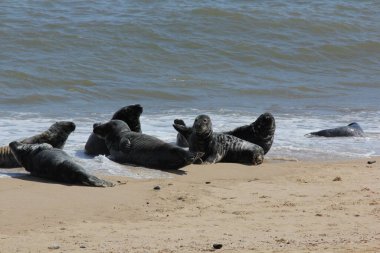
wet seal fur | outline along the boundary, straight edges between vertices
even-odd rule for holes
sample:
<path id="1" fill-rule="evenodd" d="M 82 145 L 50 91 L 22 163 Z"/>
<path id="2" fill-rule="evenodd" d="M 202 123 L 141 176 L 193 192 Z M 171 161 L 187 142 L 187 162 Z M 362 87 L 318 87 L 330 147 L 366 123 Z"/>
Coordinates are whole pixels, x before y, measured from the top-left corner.
<path id="1" fill-rule="evenodd" d="M 59 121 L 50 126 L 49 129 L 37 135 L 19 141 L 24 144 L 36 144 L 47 143 L 51 145 L 56 148 L 62 149 L 63 148 L 68 137 L 75 129 L 76 127 L 74 123 L 70 121 Z M 0 168 L 13 168 L 21 166 L 13 155 L 9 147 L 10 146 L 4 146 L 0 148 Z"/>
<path id="2" fill-rule="evenodd" d="M 193 152 L 204 152 L 204 154 L 201 158 L 204 163 L 213 163 L 222 162 L 239 163 L 253 165 L 258 165 L 262 163 L 264 159 L 264 152 L 263 148 L 255 144 L 245 141 L 234 136 L 222 133 L 214 133 L 212 129 L 212 123 L 210 117 L 206 115 L 198 115 L 195 120 L 192 128 L 189 128 L 182 125 L 173 124 L 174 128 L 185 137 L 189 144 L 189 150 Z"/>
<path id="3" fill-rule="evenodd" d="M 346 126 L 329 129 L 327 129 L 307 134 L 306 137 L 320 136 L 321 137 L 363 137 L 365 136 L 363 131 L 359 124 L 355 122 L 353 122 Z"/>
<path id="4" fill-rule="evenodd" d="M 139 104 L 134 104 L 136 105 L 131 105 L 123 107 L 116 111 L 112 117 L 112 120 L 121 120 L 125 122 L 129 127 L 131 131 L 141 133 L 140 115 L 141 115 L 143 111 L 143 107 Z M 85 150 L 86 154 L 95 156 L 100 155 L 111 155 L 106 145 L 104 140 L 100 138 L 93 133 L 91 133 L 85 145 Z"/>
<path id="5" fill-rule="evenodd" d="M 132 132 L 129 128 L 127 124 L 119 120 L 112 120 L 104 124 L 94 124 L 93 132 L 101 138 L 104 138 L 108 149 L 109 149 L 111 154 L 110 158 L 115 161 L 121 163 L 127 163 L 154 169 L 167 170 L 176 170 L 193 163 L 196 160 L 203 154 L 199 154 L 187 151 L 177 146 L 165 142 L 155 137 L 140 133 Z"/>
<path id="6" fill-rule="evenodd" d="M 275 120 L 271 113 L 266 112 L 258 117 L 253 123 L 239 127 L 231 131 L 224 132 L 222 133 L 231 135 L 260 146 L 263 148 L 265 154 L 269 151 L 273 143 L 274 139 L 275 129 L 276 129 Z M 176 145 L 183 147 L 189 147 L 186 138 L 179 132 L 177 135 Z M 180 119 L 174 120 L 174 124 L 179 125 L 186 126 L 184 121 Z"/>
<path id="7" fill-rule="evenodd" d="M 54 148 L 49 144 L 45 143 L 41 144 L 24 144 L 15 141 L 10 143 L 9 146 L 13 154 L 19 163 L 33 176 L 65 183 L 74 184 L 82 184 L 90 186 L 105 187 L 114 186 L 114 184 L 96 177 L 87 173 L 83 167 L 73 161 L 73 159 L 66 153 L 62 149 Z"/>

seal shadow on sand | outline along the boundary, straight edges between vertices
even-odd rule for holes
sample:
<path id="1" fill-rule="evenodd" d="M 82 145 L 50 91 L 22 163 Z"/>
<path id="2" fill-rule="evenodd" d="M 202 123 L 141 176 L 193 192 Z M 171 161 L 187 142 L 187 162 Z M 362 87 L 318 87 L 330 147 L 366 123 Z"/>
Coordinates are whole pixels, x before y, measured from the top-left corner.
<path id="1" fill-rule="evenodd" d="M 82 186 L 87 187 L 89 186 L 78 184 L 72 184 L 64 183 L 46 179 L 44 179 L 37 177 L 33 176 L 30 174 L 29 173 L 15 172 L 7 173 L 9 172 L 1 172 L 0 170 L 0 176 L 3 175 L 13 178 L 25 181 L 43 183 L 48 184 L 52 184 L 68 186 Z"/>

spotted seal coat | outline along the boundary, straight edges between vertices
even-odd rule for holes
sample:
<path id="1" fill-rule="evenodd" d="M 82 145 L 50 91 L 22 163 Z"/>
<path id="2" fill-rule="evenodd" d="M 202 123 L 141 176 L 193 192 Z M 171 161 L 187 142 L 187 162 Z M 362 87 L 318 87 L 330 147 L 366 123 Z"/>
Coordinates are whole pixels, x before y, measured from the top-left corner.
<path id="1" fill-rule="evenodd" d="M 131 105 L 123 107 L 116 111 L 112 117 L 113 120 L 121 120 L 128 124 L 131 131 L 141 133 L 140 115 L 141 115 L 143 111 L 143 107 L 139 104 L 134 104 L 136 105 Z M 110 153 L 103 139 L 100 138 L 93 133 L 91 133 L 85 145 L 85 150 L 86 154 L 95 156 L 98 155 L 109 155 Z"/>
<path id="2" fill-rule="evenodd" d="M 253 123 L 236 128 L 231 131 L 224 132 L 222 133 L 231 135 L 260 146 L 263 148 L 265 154 L 269 151 L 273 143 L 274 139 L 274 135 L 276 126 L 274 116 L 270 113 L 266 112 L 258 117 Z M 177 134 L 176 145 L 183 147 L 189 147 L 186 138 L 180 133 Z M 181 119 L 174 120 L 174 124 L 179 125 L 186 126 L 184 121 Z"/>
<path id="3" fill-rule="evenodd" d="M 36 144 L 47 143 L 52 145 L 53 147 L 62 149 L 63 148 L 68 137 L 75 129 L 75 124 L 70 121 L 59 121 L 50 126 L 49 129 L 37 135 L 19 141 L 24 144 Z M 13 168 L 22 166 L 17 162 L 10 149 L 9 146 L 0 147 L 0 168 Z"/>
<path id="4" fill-rule="evenodd" d="M 199 115 L 195 120 L 192 128 L 189 128 L 182 125 L 173 124 L 174 128 L 186 138 L 189 144 L 189 150 L 193 152 L 203 152 L 204 154 L 201 158 L 204 163 L 209 163 L 226 162 L 239 163 L 253 165 L 257 165 L 262 163 L 264 158 L 264 150 L 258 145 L 245 141 L 234 136 L 222 133 L 214 133 L 212 129 L 212 123 L 210 117 L 206 115 Z"/>
<path id="5" fill-rule="evenodd" d="M 362 129 L 358 123 L 354 122 L 346 126 L 339 127 L 330 129 L 327 129 L 307 134 L 306 136 L 310 137 L 314 136 L 329 137 L 364 137 L 364 133 Z"/>
<path id="6" fill-rule="evenodd" d="M 101 187 L 114 186 L 114 184 L 96 177 L 87 173 L 83 167 L 78 164 L 66 153 L 62 149 L 55 148 L 51 145 L 46 143 L 40 144 L 23 144 L 16 141 L 10 143 L 9 146 L 13 154 L 19 163 L 33 176 L 51 180 L 71 184 L 84 184 L 84 185 Z"/>
<path id="7" fill-rule="evenodd" d="M 165 142 L 155 137 L 140 133 L 132 132 L 124 121 L 116 120 L 112 120 L 104 124 L 94 124 L 93 132 L 101 138 L 104 138 L 107 146 L 111 154 L 110 158 L 115 161 L 121 163 L 127 163 L 154 169 L 167 170 L 176 170 L 181 168 L 194 162 L 201 154 L 190 152 L 179 147 Z"/>

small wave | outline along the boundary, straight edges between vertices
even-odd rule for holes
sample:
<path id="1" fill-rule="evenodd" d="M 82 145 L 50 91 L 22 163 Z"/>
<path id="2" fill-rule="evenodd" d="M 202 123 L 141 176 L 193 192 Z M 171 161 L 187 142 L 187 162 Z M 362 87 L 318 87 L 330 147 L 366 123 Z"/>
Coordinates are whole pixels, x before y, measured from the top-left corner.
<path id="1" fill-rule="evenodd" d="M 29 95 L 21 96 L 23 95 L 11 98 L 2 98 L 1 103 L 13 105 L 17 104 L 18 105 L 23 105 L 40 104 L 58 102 L 68 101 L 66 100 L 68 99 L 62 96 L 58 96 L 49 94 L 40 94 L 42 95 L 36 94 L 33 94 Z"/>

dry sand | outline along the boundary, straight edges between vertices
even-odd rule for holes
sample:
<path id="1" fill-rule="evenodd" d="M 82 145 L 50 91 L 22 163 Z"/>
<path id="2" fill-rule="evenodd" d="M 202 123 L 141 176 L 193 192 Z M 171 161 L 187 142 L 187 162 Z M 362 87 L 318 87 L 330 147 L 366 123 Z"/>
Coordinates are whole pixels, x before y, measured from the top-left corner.
<path id="1" fill-rule="evenodd" d="M 380 252 L 380 159 L 376 156 L 378 162 L 370 165 L 364 160 L 337 162 L 285 162 L 267 161 L 261 166 L 247 166 L 235 164 L 220 164 L 205 166 L 194 165 L 186 167 L 183 175 L 175 175 L 170 179 L 136 180 L 125 178 L 107 177 L 113 181 L 121 180 L 127 182 L 112 188 L 95 188 L 79 186 L 70 186 L 37 180 L 29 177 L 0 179 L 0 252 L 185 252 Z M 215 243 L 223 244 L 220 250 L 212 249 Z M 160 190 L 154 190 L 154 186 L 160 186 Z"/>

